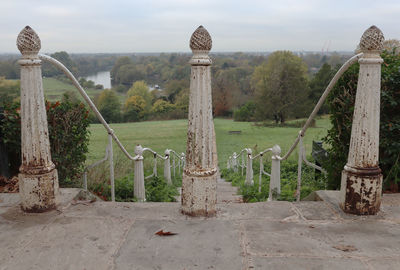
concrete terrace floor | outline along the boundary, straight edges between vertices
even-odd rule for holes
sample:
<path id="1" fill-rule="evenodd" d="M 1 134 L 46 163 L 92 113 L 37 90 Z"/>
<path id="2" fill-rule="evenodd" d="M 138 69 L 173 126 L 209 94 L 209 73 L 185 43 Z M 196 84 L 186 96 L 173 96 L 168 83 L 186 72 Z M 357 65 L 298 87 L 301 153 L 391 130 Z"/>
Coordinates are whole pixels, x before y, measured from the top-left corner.
<path id="1" fill-rule="evenodd" d="M 342 213 L 336 205 L 334 192 L 322 192 L 325 201 L 306 201 L 298 203 L 282 202 L 271 202 L 247 204 L 240 203 L 240 197 L 234 195 L 236 191 L 227 183 L 221 181 L 218 186 L 219 203 L 217 216 L 212 218 L 192 218 L 179 214 L 180 203 L 124 203 L 96 202 L 92 203 L 72 200 L 77 190 L 70 189 L 62 190 L 63 202 L 58 210 L 42 214 L 27 214 L 22 212 L 18 205 L 18 194 L 0 194 L 0 269 L 169 269 L 173 270 L 208 269 L 400 269 L 400 195 L 385 195 L 381 211 L 377 216 L 367 217 L 348 216 Z M 154 234 L 160 230 L 169 231 L 178 234 L 170 236 L 159 236 Z"/>

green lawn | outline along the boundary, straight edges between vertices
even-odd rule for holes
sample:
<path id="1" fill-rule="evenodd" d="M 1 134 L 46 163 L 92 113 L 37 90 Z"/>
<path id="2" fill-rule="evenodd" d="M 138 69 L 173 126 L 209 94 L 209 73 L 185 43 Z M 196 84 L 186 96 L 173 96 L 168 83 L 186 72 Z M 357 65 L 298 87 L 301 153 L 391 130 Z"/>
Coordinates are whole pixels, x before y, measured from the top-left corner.
<path id="1" fill-rule="evenodd" d="M 45 97 L 47 100 L 52 101 L 60 100 L 61 99 L 63 94 L 67 91 L 72 91 L 76 93 L 78 98 L 82 100 L 84 100 L 83 99 L 74 85 L 65 83 L 65 82 L 58 80 L 55 78 L 43 78 L 43 85 Z M 91 89 L 85 89 L 90 98 L 93 99 L 95 95 L 101 92 L 101 90 Z"/>
<path id="2" fill-rule="evenodd" d="M 75 92 L 78 98 L 83 101 L 82 97 L 74 85 L 70 84 L 68 84 L 55 78 L 43 78 L 43 85 L 45 98 L 50 101 L 62 100 L 61 99 L 63 94 L 67 91 L 71 91 Z M 85 89 L 86 92 L 91 99 L 94 100 L 94 97 L 102 91 L 103 90 L 95 89 Z M 120 100 L 121 104 L 123 104 L 126 95 L 118 93 L 117 94 Z"/>
<path id="3" fill-rule="evenodd" d="M 245 147 L 250 147 L 257 153 L 276 144 L 280 145 L 282 151 L 282 155 L 286 153 L 294 141 L 300 128 L 286 127 L 259 127 L 247 122 L 237 122 L 227 119 L 215 119 L 215 124 L 219 164 L 221 168 L 225 168 L 227 159 L 234 151 L 238 152 Z M 154 121 L 133 123 L 111 124 L 114 131 L 128 151 L 133 155 L 134 145 L 139 144 L 145 147 L 149 147 L 158 152 L 163 153 L 166 148 L 172 149 L 178 152 L 184 152 L 186 147 L 186 142 L 187 120 L 172 120 L 168 121 Z M 90 127 L 91 135 L 89 149 L 88 159 L 87 163 L 89 164 L 103 157 L 107 140 L 107 134 L 101 124 L 92 124 Z M 304 140 L 307 153 L 311 153 L 311 146 L 312 140 L 319 140 L 326 135 L 327 130 L 330 126 L 329 117 L 325 116 L 316 120 L 316 128 L 309 128 L 307 132 Z M 115 142 L 114 144 L 115 155 L 122 155 L 121 151 L 117 150 Z M 237 131 L 240 130 L 242 134 L 228 134 L 233 130 Z M 289 158 L 297 159 L 296 150 Z"/>

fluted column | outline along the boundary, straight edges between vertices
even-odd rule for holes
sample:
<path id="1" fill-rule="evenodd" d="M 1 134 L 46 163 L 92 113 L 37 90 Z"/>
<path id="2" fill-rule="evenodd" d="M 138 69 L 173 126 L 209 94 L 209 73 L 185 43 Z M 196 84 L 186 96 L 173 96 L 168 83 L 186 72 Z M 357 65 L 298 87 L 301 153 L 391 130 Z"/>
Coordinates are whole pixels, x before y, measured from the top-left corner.
<path id="1" fill-rule="evenodd" d="M 41 61 L 38 57 L 38 53 L 41 47 L 40 39 L 33 29 L 27 26 L 19 34 L 17 40 L 17 46 L 23 57 L 18 61 L 21 66 L 21 144 L 22 164 L 20 168 L 19 181 L 21 204 L 23 210 L 29 212 L 41 212 L 56 208 L 59 187 L 57 171 L 51 158 L 46 111 L 45 107 L 43 90 L 41 68 Z"/>
<path id="2" fill-rule="evenodd" d="M 193 53 L 193 57 L 190 61 L 191 66 L 190 96 L 189 103 L 188 128 L 187 137 L 186 162 L 183 174 L 182 187 L 182 213 L 194 216 L 210 216 L 216 214 L 216 196 L 217 174 L 217 165 L 212 110 L 211 83 L 211 67 L 212 62 L 208 55 L 212 45 L 212 41 L 210 36 L 206 29 L 200 25 L 192 35 L 190 41 L 190 47 Z"/>
<path id="3" fill-rule="evenodd" d="M 360 67 L 354 111 L 348 161 L 342 173 L 341 190 L 341 207 L 345 212 L 360 215 L 368 215 L 375 214 L 380 210 L 382 187 L 382 175 L 379 166 L 379 137 L 381 65 L 383 61 L 380 56 L 380 53 L 383 48 L 384 37 L 381 31 L 376 26 L 372 26 L 365 31 L 360 41 L 360 48 L 364 55 L 359 60 Z"/>

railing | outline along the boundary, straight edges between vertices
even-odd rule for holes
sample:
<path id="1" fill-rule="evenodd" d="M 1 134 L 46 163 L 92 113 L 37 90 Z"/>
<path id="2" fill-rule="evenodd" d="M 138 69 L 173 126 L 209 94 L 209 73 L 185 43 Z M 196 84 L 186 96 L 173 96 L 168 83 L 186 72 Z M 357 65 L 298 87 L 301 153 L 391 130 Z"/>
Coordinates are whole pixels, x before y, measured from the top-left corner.
<path id="1" fill-rule="evenodd" d="M 296 201 L 300 201 L 301 186 L 302 164 L 309 166 L 326 174 L 326 171 L 320 167 L 310 162 L 306 159 L 305 148 L 303 142 L 303 138 L 312 121 L 323 104 L 336 83 L 343 74 L 350 66 L 358 61 L 363 55 L 363 53 L 359 53 L 345 62 L 332 79 L 317 103 L 298 135 L 288 152 L 282 157 L 280 155 L 280 148 L 277 144 L 272 148 L 267 149 L 253 157 L 251 149 L 245 148 L 238 153 L 238 156 L 235 151 L 232 156 L 229 157 L 227 164 L 227 168 L 237 172 L 240 166 L 242 177 L 243 175 L 243 170 L 246 169 L 246 177 L 245 184 L 252 185 L 254 184 L 253 177 L 252 160 L 260 157 L 259 189 L 259 193 L 260 191 L 262 175 L 266 175 L 270 177 L 270 187 L 268 200 L 275 200 L 280 194 L 280 161 L 287 160 L 298 144 L 299 145 L 298 158 L 298 173 L 297 178 Z M 270 151 L 273 152 L 272 158 L 271 173 L 264 172 L 262 158 L 265 153 Z M 245 153 L 247 161 L 245 166 L 244 158 Z M 240 156 L 241 158 L 241 163 L 237 161 Z"/>
<path id="2" fill-rule="evenodd" d="M 185 156 L 184 153 L 178 154 L 173 150 L 169 149 L 165 150 L 165 156 L 162 156 L 150 148 L 144 148 L 138 144 L 135 148 L 135 156 L 131 156 L 119 140 L 111 128 L 98 110 L 93 102 L 71 72 L 61 63 L 57 60 L 47 55 L 39 54 L 39 58 L 52 64 L 63 72 L 72 82 L 96 116 L 99 121 L 101 122 L 108 134 L 108 145 L 107 145 L 104 158 L 88 166 L 84 169 L 83 180 L 84 189 L 87 190 L 88 185 L 87 176 L 87 171 L 109 160 L 111 189 L 111 200 L 115 202 L 115 189 L 114 170 L 113 147 L 112 141 L 114 140 L 117 145 L 128 159 L 134 161 L 134 196 L 140 201 L 145 201 L 145 193 L 144 180 L 157 175 L 157 158 L 158 158 L 164 161 L 164 176 L 168 183 L 168 184 L 172 184 L 171 175 L 170 155 L 173 154 L 173 166 L 174 178 L 177 165 L 179 173 L 184 165 Z M 147 151 L 153 153 L 153 173 L 145 178 L 144 175 L 143 158 L 143 153 Z M 176 159 L 178 158 L 178 164 L 176 165 Z"/>

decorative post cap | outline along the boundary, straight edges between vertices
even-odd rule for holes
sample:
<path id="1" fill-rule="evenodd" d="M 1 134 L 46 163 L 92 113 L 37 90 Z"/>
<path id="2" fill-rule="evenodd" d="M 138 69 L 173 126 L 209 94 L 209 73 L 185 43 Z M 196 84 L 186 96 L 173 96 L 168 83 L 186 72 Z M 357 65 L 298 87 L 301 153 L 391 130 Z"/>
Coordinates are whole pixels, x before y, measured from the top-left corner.
<path id="1" fill-rule="evenodd" d="M 196 50 L 203 51 L 210 51 L 212 47 L 212 41 L 211 37 L 209 33 L 203 26 L 199 26 L 193 33 L 190 40 L 190 47 L 192 51 L 198 51 Z"/>
<path id="2" fill-rule="evenodd" d="M 19 34 L 17 38 L 17 46 L 21 54 L 36 54 L 40 51 L 41 47 L 41 42 L 39 37 L 35 31 L 29 26 L 26 26 Z"/>
<path id="3" fill-rule="evenodd" d="M 280 149 L 279 145 L 276 145 L 272 147 L 272 151 L 273 155 L 277 156 L 275 155 L 280 155 L 281 153 L 281 147 Z"/>
<path id="4" fill-rule="evenodd" d="M 143 147 L 141 145 L 137 145 L 134 150 L 134 152 L 137 156 L 141 156 L 143 153 Z"/>
<path id="5" fill-rule="evenodd" d="M 383 49 L 384 36 L 382 32 L 379 28 L 374 25 L 373 25 L 366 30 L 361 37 L 359 46 L 361 51 L 365 52 L 372 51 L 382 51 Z"/>

